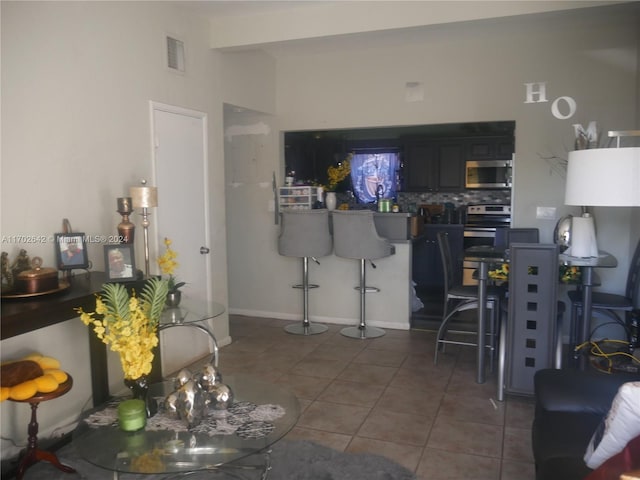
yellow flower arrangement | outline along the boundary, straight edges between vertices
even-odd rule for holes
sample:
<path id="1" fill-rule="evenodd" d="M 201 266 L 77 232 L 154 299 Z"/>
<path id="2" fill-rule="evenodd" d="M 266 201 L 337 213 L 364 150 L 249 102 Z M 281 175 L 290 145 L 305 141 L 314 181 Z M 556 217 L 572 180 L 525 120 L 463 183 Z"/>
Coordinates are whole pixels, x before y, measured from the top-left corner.
<path id="1" fill-rule="evenodd" d="M 96 295 L 96 306 L 94 312 L 86 312 L 81 308 L 75 309 L 80 315 L 81 321 L 88 326 L 92 326 L 97 337 L 104 343 L 110 346 L 110 350 L 118 352 L 123 370 L 125 379 L 134 380 L 150 373 L 154 356 L 152 349 L 158 345 L 157 327 L 164 305 L 168 290 L 168 281 L 155 278 L 151 278 L 146 283 L 139 298 L 134 293 L 130 296 L 124 285 L 120 283 L 108 283 L 103 286 L 102 295 Z"/>
<path id="2" fill-rule="evenodd" d="M 582 271 L 581 271 L 580 267 L 563 265 L 560 265 L 560 281 L 564 283 L 577 284 L 581 283 L 581 275 Z"/>
<path id="3" fill-rule="evenodd" d="M 505 281 L 508 279 L 509 271 L 509 263 L 502 263 L 500 266 L 495 268 L 488 271 L 488 277 L 493 280 L 501 281 Z"/>
<path id="4" fill-rule="evenodd" d="M 581 271 L 580 267 L 561 265 L 559 267 L 559 279 L 562 283 L 575 284 L 579 284 L 581 281 Z M 509 274 L 509 263 L 504 263 L 488 271 L 488 277 L 493 280 L 498 281 L 507 281 Z M 528 267 L 528 273 L 532 275 L 537 274 L 537 267 Z"/>
<path id="5" fill-rule="evenodd" d="M 159 257 L 158 256 L 157 262 L 163 275 L 168 275 L 168 288 L 169 292 L 175 292 L 181 287 L 185 285 L 185 282 L 176 282 L 176 278 L 174 275 L 175 270 L 179 265 L 176 260 L 177 254 L 171 247 L 172 242 L 169 238 L 165 237 L 164 241 L 165 247 L 165 253 Z"/>
<path id="6" fill-rule="evenodd" d="M 327 191 L 333 191 L 337 188 L 338 184 L 348 177 L 351 171 L 350 164 L 351 159 L 353 155 L 352 153 L 349 153 L 345 159 L 336 166 L 332 166 L 328 167 L 327 171 L 328 177 L 328 184 L 323 188 Z"/>

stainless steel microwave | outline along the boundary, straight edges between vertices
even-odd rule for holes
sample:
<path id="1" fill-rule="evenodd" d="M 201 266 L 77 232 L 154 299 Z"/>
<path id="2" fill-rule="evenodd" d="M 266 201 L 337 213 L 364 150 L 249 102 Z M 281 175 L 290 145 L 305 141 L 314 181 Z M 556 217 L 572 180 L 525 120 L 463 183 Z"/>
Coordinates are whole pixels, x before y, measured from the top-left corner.
<path id="1" fill-rule="evenodd" d="M 512 160 L 478 160 L 480 161 L 466 160 L 465 187 L 469 189 L 504 189 L 511 188 L 512 184 Z"/>

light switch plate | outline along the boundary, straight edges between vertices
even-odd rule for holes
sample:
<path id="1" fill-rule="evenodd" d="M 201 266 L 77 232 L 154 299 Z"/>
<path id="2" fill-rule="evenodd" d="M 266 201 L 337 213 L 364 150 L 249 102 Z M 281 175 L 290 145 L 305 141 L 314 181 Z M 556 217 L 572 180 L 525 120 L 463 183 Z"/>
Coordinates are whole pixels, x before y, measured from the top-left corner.
<path id="1" fill-rule="evenodd" d="M 556 218 L 556 208 L 554 207 L 546 207 L 538 206 L 536 210 L 536 218 L 538 219 L 555 220 Z"/>

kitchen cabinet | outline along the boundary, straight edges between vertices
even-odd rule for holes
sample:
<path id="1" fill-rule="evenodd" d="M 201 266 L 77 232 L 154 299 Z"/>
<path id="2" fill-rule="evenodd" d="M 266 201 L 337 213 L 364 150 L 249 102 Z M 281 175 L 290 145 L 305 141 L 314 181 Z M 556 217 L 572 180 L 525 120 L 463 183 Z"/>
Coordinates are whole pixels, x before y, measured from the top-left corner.
<path id="1" fill-rule="evenodd" d="M 405 188 L 406 191 L 424 191 L 435 190 L 437 186 L 436 175 L 437 177 L 436 146 L 432 143 L 419 143 L 417 144 L 407 144 L 405 148 L 404 168 Z"/>
<path id="2" fill-rule="evenodd" d="M 415 240 L 413 244 L 413 255 L 412 262 L 413 280 L 417 285 L 418 288 L 429 289 L 444 289 L 444 276 L 443 267 L 437 241 L 437 234 L 441 231 L 448 232 L 452 255 L 456 267 L 455 275 L 458 275 L 457 280 L 461 282 L 462 274 L 462 264 L 464 251 L 463 246 L 463 225 L 452 225 L 426 224 L 424 227 L 423 235 Z"/>
<path id="3" fill-rule="evenodd" d="M 461 140 L 435 140 L 430 142 L 406 143 L 405 148 L 404 166 L 405 167 L 405 191 L 457 191 L 464 187 L 465 145 Z"/>
<path id="4" fill-rule="evenodd" d="M 294 176 L 296 180 L 307 182 L 316 182 L 322 184 L 327 184 L 327 168 L 331 165 L 335 164 L 337 158 L 343 157 L 342 148 L 342 143 L 336 139 L 328 137 L 308 135 L 306 132 L 291 132 L 286 134 L 286 141 L 284 146 L 285 166 L 285 173 L 295 172 Z"/>
<path id="5" fill-rule="evenodd" d="M 443 191 L 458 190 L 464 187 L 465 157 L 465 151 L 464 144 L 460 142 L 443 141 L 437 145 L 438 157 L 438 190 Z"/>
<path id="6" fill-rule="evenodd" d="M 514 152 L 514 138 L 511 136 L 507 137 L 480 137 L 467 140 L 467 160 L 483 160 L 506 159 L 511 159 Z"/>

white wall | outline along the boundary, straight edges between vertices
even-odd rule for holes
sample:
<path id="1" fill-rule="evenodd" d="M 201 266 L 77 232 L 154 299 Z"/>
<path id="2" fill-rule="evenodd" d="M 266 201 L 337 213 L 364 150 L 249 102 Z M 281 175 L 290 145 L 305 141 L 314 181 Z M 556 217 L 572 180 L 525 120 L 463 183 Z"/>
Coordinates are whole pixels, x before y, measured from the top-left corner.
<path id="1" fill-rule="evenodd" d="M 93 236 L 114 234 L 121 218 L 116 212 L 116 198 L 127 194 L 129 186 L 152 176 L 149 100 L 206 112 L 209 117 L 210 198 L 213 284 L 213 299 L 227 305 L 225 202 L 223 177 L 222 110 L 219 56 L 208 48 L 208 23 L 167 2 L 1 2 L 2 39 L 2 235 L 50 235 L 61 230 L 62 218 L 69 218 L 73 229 Z M 66 323 L 2 341 L 2 361 L 15 358 L 33 349 L 58 358 L 75 381 L 72 391 L 60 400 L 49 402 L 38 410 L 41 435 L 45 438 L 55 427 L 68 424 L 90 401 L 89 365 L 86 327 L 76 319 Z M 2 436 L 24 447 L 27 434 L 28 406 L 7 401 L 1 404 Z M 165 67 L 165 37 L 168 33 L 186 42 L 186 74 L 175 74 Z M 41 255 L 46 266 L 54 266 L 52 243 L 22 245 L 3 242 L 2 249 L 14 257 L 19 248 L 27 248 L 30 255 Z M 103 270 L 102 244 L 94 243 L 87 248 L 94 270 Z M 218 340 L 228 342 L 228 315 L 215 320 L 214 329 Z M 123 387 L 117 362 L 111 356 L 111 390 Z M 2 441 L 2 457 L 16 453 L 9 441 Z M 138 225 L 137 248 L 141 250 L 140 218 L 133 214 L 132 221 Z"/>
<path id="2" fill-rule="evenodd" d="M 347 39 L 331 39 L 308 48 L 298 45 L 277 50 L 277 106 L 275 119 L 271 120 L 273 138 L 251 136 L 243 145 L 234 140 L 233 151 L 246 150 L 247 157 L 255 160 L 254 169 L 266 174 L 276 170 L 279 183 L 283 183 L 282 150 L 276 148 L 282 131 L 506 120 L 516 120 L 516 172 L 514 188 L 515 226 L 540 227 L 542 242 L 551 242 L 556 221 L 535 219 L 536 206 L 557 207 L 557 218 L 568 213 L 578 214 L 580 209 L 564 206 L 564 180 L 541 156 L 553 155 L 566 158 L 573 145 L 573 124 L 596 120 L 602 130 L 638 128 L 638 4 L 629 7 L 600 9 L 434 27 L 428 30 L 416 29 L 401 33 L 379 33 L 352 43 Z M 229 212 L 238 218 L 229 220 L 230 256 L 230 306 L 231 310 L 289 316 L 301 311 L 297 303 L 276 302 L 297 276 L 296 268 L 283 258 L 278 258 L 272 215 L 266 211 L 271 194 L 269 187 L 229 190 Z M 621 293 L 624 289 L 630 256 L 639 235 L 631 221 L 632 209 L 596 209 L 600 247 L 619 257 L 619 268 L 599 270 L 603 290 Z M 572 96 L 578 104 L 575 116 L 563 120 L 553 117 L 550 104 L 560 96 Z M 525 82 L 547 82 L 547 103 L 525 104 Z M 334 298 L 319 291 L 311 314 L 321 318 L 332 317 Z M 423 82 L 424 102 L 405 102 L 405 82 Z M 227 168 L 234 168 L 236 156 L 226 143 Z M 242 121 L 226 116 L 225 125 Z"/>
<path id="3" fill-rule="evenodd" d="M 223 55 L 221 65 L 222 89 L 225 103 L 232 105 L 240 105 L 244 108 L 260 112 L 271 113 L 275 112 L 276 94 L 276 63 L 274 58 L 261 51 L 249 51 Z"/>

